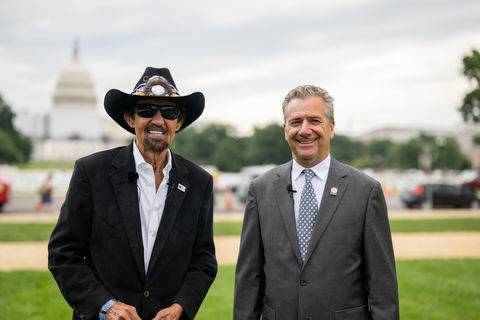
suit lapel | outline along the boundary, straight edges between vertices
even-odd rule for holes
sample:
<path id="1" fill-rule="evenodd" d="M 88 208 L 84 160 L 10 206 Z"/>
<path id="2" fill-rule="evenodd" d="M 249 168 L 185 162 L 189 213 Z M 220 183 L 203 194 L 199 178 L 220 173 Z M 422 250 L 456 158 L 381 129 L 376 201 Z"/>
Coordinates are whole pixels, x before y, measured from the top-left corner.
<path id="1" fill-rule="evenodd" d="M 141 225 L 138 198 L 137 183 L 128 181 L 128 172 L 136 172 L 135 167 L 135 163 L 133 155 L 133 144 L 130 145 L 122 149 L 112 163 L 118 169 L 110 174 L 110 177 L 124 223 L 124 227 L 129 241 L 136 264 L 142 279 L 144 279 L 144 253 L 141 230 Z"/>
<path id="2" fill-rule="evenodd" d="M 172 152 L 172 168 L 169 174 L 169 188 L 162 217 L 153 249 L 148 268 L 148 274 L 157 261 L 166 243 L 181 206 L 189 190 L 190 184 L 186 177 L 187 171 L 179 157 Z"/>
<path id="3" fill-rule="evenodd" d="M 329 223 L 333 217 L 340 202 L 348 186 L 348 182 L 344 178 L 346 174 L 342 169 L 339 162 L 332 157 L 331 159 L 331 163 L 319 211 L 307 252 L 304 265 L 306 264 L 324 233 Z M 336 188 L 337 190 L 336 194 L 332 194 L 332 188 Z"/>
<path id="4" fill-rule="evenodd" d="M 302 264 L 302 262 L 298 242 L 295 219 L 293 195 L 287 191 L 287 185 L 291 184 L 291 173 L 292 161 L 291 161 L 279 167 L 278 175 L 278 179 L 273 182 L 274 184 L 275 195 L 278 207 L 289 239 L 296 256 L 300 264 Z"/>

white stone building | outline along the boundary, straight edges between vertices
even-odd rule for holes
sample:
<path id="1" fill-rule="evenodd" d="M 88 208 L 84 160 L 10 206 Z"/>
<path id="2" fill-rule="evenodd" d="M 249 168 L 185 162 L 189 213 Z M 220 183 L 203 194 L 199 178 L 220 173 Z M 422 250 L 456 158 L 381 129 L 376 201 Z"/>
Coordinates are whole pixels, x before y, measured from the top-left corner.
<path id="1" fill-rule="evenodd" d="M 132 136 L 117 125 L 112 127 L 113 119 L 100 117 L 97 107 L 97 99 L 94 92 L 94 86 L 87 68 L 79 61 L 78 44 L 74 44 L 72 61 L 61 72 L 53 98 L 51 111 L 45 114 L 20 114 L 15 119 L 15 126 L 32 139 L 34 146 L 32 161 L 73 161 L 83 156 L 115 146 L 122 145 Z"/>

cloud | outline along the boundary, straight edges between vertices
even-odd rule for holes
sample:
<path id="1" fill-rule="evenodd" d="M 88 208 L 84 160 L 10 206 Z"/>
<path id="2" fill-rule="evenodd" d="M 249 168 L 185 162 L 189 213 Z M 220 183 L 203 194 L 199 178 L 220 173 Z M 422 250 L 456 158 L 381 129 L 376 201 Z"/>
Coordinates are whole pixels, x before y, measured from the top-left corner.
<path id="1" fill-rule="evenodd" d="M 76 1 L 68 0 L 2 0 L 0 4 L 0 93 L 17 110 L 28 108 L 35 111 L 48 110 L 61 71 L 71 61 L 73 38 L 80 38 L 80 61 L 90 70 L 101 110 L 104 94 L 113 87 L 129 93 L 146 66 L 169 67 L 182 94 L 201 90 L 207 97 L 207 109 L 202 117 L 203 121 L 226 121 L 238 126 L 240 132 L 250 132 L 253 126 L 274 121 L 281 122 L 280 104 L 287 92 L 297 85 L 311 83 L 324 87 L 336 98 L 337 129 L 354 134 L 385 125 L 422 125 L 426 123 L 443 127 L 455 125 L 460 117 L 456 109 L 469 84 L 459 72 L 462 57 L 480 42 L 480 2 L 467 0 L 422 0 L 388 1 L 384 0 L 296 1 L 258 1 L 182 0 L 169 2 L 148 0 L 131 1 L 95 0 Z"/>

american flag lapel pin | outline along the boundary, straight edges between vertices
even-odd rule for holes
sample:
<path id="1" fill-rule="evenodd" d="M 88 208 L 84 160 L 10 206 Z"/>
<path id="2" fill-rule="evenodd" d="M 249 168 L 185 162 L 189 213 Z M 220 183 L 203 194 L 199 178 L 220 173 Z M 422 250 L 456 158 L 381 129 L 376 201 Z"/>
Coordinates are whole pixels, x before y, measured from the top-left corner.
<path id="1" fill-rule="evenodd" d="M 336 187 L 332 187 L 330 193 L 332 196 L 336 196 L 338 192 L 338 188 Z"/>
<path id="2" fill-rule="evenodd" d="M 186 188 L 184 185 L 180 184 L 178 184 L 178 189 L 183 192 L 185 192 Z"/>

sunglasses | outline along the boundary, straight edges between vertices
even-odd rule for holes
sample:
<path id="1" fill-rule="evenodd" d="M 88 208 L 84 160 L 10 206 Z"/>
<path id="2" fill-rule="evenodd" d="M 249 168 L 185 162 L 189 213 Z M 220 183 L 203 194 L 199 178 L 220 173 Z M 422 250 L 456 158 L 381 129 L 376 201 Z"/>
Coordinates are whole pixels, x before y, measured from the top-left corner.
<path id="1" fill-rule="evenodd" d="M 180 111 L 177 107 L 171 106 L 144 105 L 138 105 L 134 107 L 134 109 L 137 115 L 144 118 L 153 118 L 157 113 L 159 110 L 163 118 L 168 120 L 172 120 L 176 119 L 179 115 Z"/>

